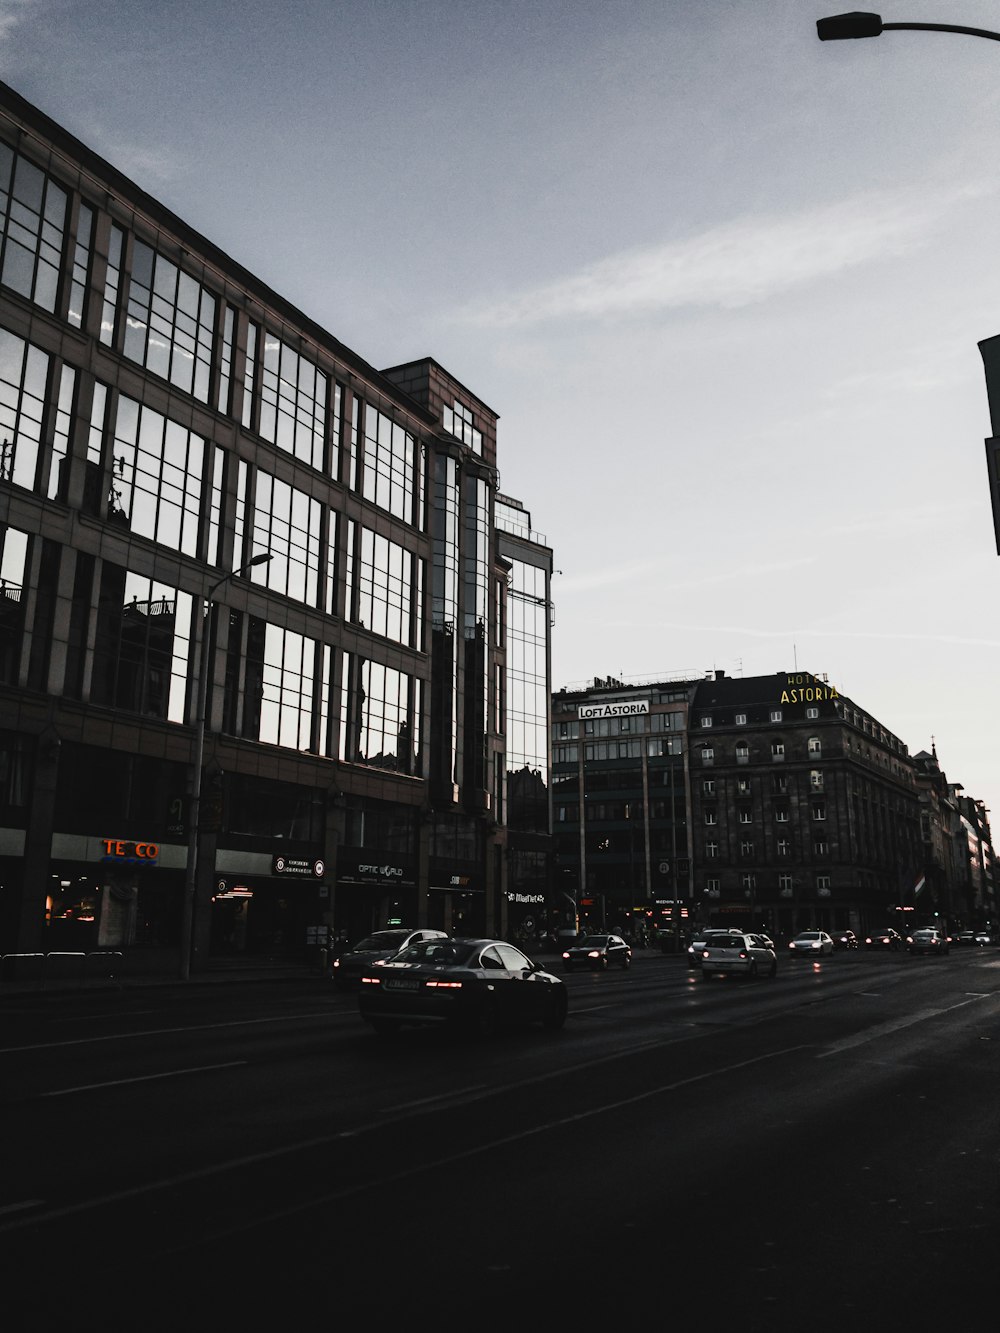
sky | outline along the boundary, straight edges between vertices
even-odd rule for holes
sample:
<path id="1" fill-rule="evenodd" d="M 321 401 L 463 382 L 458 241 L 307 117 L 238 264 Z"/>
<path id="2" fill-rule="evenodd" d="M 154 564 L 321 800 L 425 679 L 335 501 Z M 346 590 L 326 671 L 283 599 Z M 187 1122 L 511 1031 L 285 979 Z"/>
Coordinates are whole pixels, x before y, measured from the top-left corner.
<path id="1" fill-rule="evenodd" d="M 522 501 L 554 553 L 553 687 L 575 687 L 608 673 L 628 682 L 717 671 L 749 676 L 796 670 L 821 674 L 918 753 L 934 745 L 946 776 L 1000 815 L 1000 573 L 983 444 L 992 433 L 979 342 L 1000 332 L 1000 43 L 952 33 L 891 31 L 874 40 L 819 42 L 815 21 L 844 7 L 812 0 L 174 0 L 0 0 L 0 77 L 377 368 L 432 356 L 497 412 L 501 491 Z M 901 0 L 883 21 L 957 24 L 1000 31 L 998 0 Z"/>

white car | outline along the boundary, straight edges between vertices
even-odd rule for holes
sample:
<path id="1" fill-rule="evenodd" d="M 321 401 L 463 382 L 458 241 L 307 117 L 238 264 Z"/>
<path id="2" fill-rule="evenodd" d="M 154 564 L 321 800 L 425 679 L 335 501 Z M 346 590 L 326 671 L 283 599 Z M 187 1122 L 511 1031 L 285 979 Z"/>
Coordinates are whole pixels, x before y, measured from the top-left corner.
<path id="1" fill-rule="evenodd" d="M 830 955 L 834 952 L 834 943 L 832 938 L 827 932 L 820 930 L 802 931 L 792 939 L 787 946 L 792 954 L 801 954 L 814 957 Z"/>
<path id="2" fill-rule="evenodd" d="M 772 979 L 777 972 L 776 954 L 771 944 L 758 935 L 732 932 L 722 934 L 714 933 L 704 947 L 701 957 L 701 975 L 704 980 L 716 974 L 740 975 L 752 980 L 762 974 Z"/>
<path id="3" fill-rule="evenodd" d="M 744 933 L 737 928 L 723 928 L 704 928 L 694 931 L 687 949 L 687 959 L 689 968 L 696 969 L 701 966 L 702 953 L 707 944 L 717 937 Z"/>

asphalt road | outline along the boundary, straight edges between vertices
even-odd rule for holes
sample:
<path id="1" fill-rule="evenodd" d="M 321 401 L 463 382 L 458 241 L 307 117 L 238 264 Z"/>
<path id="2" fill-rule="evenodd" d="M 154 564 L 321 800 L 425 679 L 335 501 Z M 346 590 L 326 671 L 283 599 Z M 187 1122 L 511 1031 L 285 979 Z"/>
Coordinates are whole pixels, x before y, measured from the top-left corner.
<path id="1" fill-rule="evenodd" d="M 323 981 L 21 998 L 2 1007 L 0 1086 L 6 1126 L 0 1213 L 7 1304 L 23 1298 L 26 1317 L 11 1327 L 50 1330 L 109 1316 L 122 1327 L 212 1329 L 236 1319 L 303 1327 L 351 1316 L 410 1326 L 524 1327 L 598 1316 L 631 1328 L 653 1317 L 741 1330 L 918 1328 L 960 1316 L 965 1330 L 995 1330 L 1000 1206 L 1000 949 L 926 959 L 851 953 L 820 964 L 785 959 L 776 981 L 697 980 L 678 959 L 639 959 L 629 972 L 569 975 L 570 1017 L 562 1033 L 535 1031 L 478 1040 L 419 1030 L 382 1040 Z"/>

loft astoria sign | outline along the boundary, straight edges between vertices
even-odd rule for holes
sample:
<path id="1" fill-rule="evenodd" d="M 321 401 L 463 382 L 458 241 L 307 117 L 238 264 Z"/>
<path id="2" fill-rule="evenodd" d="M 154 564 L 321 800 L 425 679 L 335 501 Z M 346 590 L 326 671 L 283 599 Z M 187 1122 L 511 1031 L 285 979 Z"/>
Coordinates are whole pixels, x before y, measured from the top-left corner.
<path id="1" fill-rule="evenodd" d="M 787 674 L 785 688 L 781 691 L 780 703 L 807 703 L 840 698 L 838 692 L 834 686 L 808 673 Z"/>
<path id="2" fill-rule="evenodd" d="M 583 719 L 621 717 L 648 714 L 650 710 L 648 700 L 635 700 L 582 705 L 578 706 L 578 718 Z"/>

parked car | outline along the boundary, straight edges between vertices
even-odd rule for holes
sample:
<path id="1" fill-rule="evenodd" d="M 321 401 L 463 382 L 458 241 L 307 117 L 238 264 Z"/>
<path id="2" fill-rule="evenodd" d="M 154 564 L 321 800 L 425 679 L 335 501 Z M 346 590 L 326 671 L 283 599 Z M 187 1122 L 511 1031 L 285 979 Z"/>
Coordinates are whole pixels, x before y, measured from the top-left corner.
<path id="1" fill-rule="evenodd" d="M 605 970 L 610 966 L 617 966 L 627 970 L 630 966 L 632 954 L 631 946 L 619 935 L 611 934 L 596 934 L 584 936 L 562 952 L 562 959 L 564 970 L 571 971 L 575 968 L 584 968 Z"/>
<path id="2" fill-rule="evenodd" d="M 990 945 L 992 942 L 992 938 L 989 932 L 985 930 L 978 930 L 975 934 L 975 939 L 974 941 L 977 946 L 981 946 Z"/>
<path id="3" fill-rule="evenodd" d="M 751 980 L 763 974 L 773 979 L 777 969 L 775 950 L 770 943 L 758 935 L 732 932 L 713 933 L 702 952 L 700 965 L 702 978 L 707 979 L 716 974 L 741 975 Z"/>
<path id="4" fill-rule="evenodd" d="M 890 927 L 878 929 L 866 934 L 865 945 L 868 949 L 899 951 L 903 946 L 902 936 L 894 929 Z"/>
<path id="5" fill-rule="evenodd" d="M 725 936 L 734 933 L 743 933 L 737 928 L 702 928 L 694 931 L 687 948 L 687 956 L 688 966 L 693 969 L 700 969 L 702 954 L 707 943 L 714 937 Z"/>
<path id="6" fill-rule="evenodd" d="M 332 973 L 335 986 L 340 990 L 357 990 L 362 972 L 373 963 L 380 962 L 391 957 L 410 944 L 427 939 L 448 939 L 446 932 L 434 929 L 391 928 L 377 931 L 361 940 L 333 960 Z"/>
<path id="7" fill-rule="evenodd" d="M 802 931 L 790 941 L 788 947 L 791 954 L 815 957 L 826 956 L 832 954 L 834 950 L 834 943 L 832 938 L 826 931 L 818 930 Z"/>
<path id="8" fill-rule="evenodd" d="M 906 942 L 906 949 L 912 954 L 920 954 L 943 955 L 949 952 L 949 941 L 943 933 L 933 928 L 920 928 L 907 935 Z"/>
<path id="9" fill-rule="evenodd" d="M 859 941 L 853 930 L 847 929 L 830 931 L 835 948 L 847 950 L 854 950 L 859 948 Z"/>
<path id="10" fill-rule="evenodd" d="M 566 984 L 508 942 L 494 939 L 461 939 L 444 937 L 414 942 L 392 958 L 362 970 L 358 1002 L 361 1017 L 380 1033 L 391 1033 L 402 1025 L 446 1023 L 470 1031 L 489 1035 L 502 1027 L 538 1023 L 552 1030 L 564 1026 L 568 1008 Z"/>

